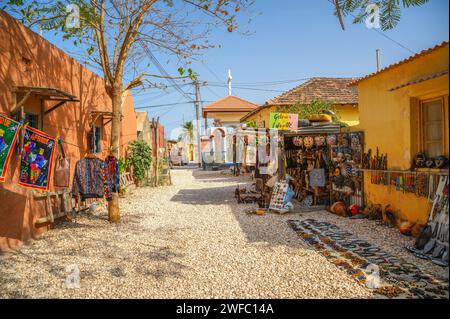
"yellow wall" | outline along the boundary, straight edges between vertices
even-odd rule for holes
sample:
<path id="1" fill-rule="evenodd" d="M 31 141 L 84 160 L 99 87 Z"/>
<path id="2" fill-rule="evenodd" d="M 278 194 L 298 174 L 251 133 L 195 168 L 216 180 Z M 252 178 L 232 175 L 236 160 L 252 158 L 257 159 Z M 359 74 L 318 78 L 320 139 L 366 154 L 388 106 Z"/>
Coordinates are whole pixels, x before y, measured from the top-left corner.
<path id="1" fill-rule="evenodd" d="M 418 101 L 441 96 L 445 96 L 446 120 L 444 132 L 446 148 L 444 152 L 448 157 L 448 105 L 449 79 L 447 75 L 409 86 L 390 92 L 389 89 L 440 71 L 448 70 L 449 54 L 448 45 L 431 53 L 361 81 L 358 85 L 359 97 L 359 116 L 360 124 L 351 128 L 352 131 L 364 131 L 365 151 L 371 148 L 374 153 L 379 146 L 380 153 L 388 153 L 388 169 L 394 169 L 407 170 L 411 167 L 412 161 L 419 150 L 418 107 Z M 365 173 L 364 190 L 366 194 L 366 202 L 370 202 L 385 205 L 389 204 L 399 211 L 399 216 L 403 219 L 415 222 L 425 223 L 431 206 L 425 198 L 417 197 L 413 194 L 405 194 L 385 186 L 370 184 L 370 173 Z"/>
<path id="2" fill-rule="evenodd" d="M 344 104 L 338 104 L 340 105 L 335 105 L 336 111 L 336 112 L 340 118 L 340 120 L 350 126 L 354 126 L 359 124 L 359 110 L 358 105 Z"/>
<path id="3" fill-rule="evenodd" d="M 208 118 L 211 118 L 216 120 L 220 120 L 223 124 L 230 123 L 239 123 L 241 118 L 245 116 L 249 112 L 209 112 L 207 115 Z"/>
<path id="4" fill-rule="evenodd" d="M 264 121 L 264 127 L 268 129 L 269 123 L 270 113 L 272 112 L 276 112 L 277 107 L 275 106 L 271 106 L 262 109 L 254 114 L 253 114 L 247 118 L 244 122 L 256 121 L 257 126 L 260 122 Z"/>
<path id="5" fill-rule="evenodd" d="M 359 117 L 358 106 L 347 104 L 337 104 L 335 106 L 337 114 L 339 115 L 342 122 L 346 123 L 350 126 L 356 126 L 359 122 Z M 270 112 L 277 112 L 277 106 L 269 106 L 271 107 L 264 108 L 247 118 L 244 122 L 251 121 L 256 121 L 256 123 L 263 121 L 265 121 L 265 127 L 267 128 L 269 124 Z"/>

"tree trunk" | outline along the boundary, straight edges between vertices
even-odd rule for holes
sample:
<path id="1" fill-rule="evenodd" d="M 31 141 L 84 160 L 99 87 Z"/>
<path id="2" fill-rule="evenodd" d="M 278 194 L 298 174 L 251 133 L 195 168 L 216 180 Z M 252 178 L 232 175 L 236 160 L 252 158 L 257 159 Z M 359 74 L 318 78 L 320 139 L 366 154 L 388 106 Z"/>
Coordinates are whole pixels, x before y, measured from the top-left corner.
<path id="1" fill-rule="evenodd" d="M 119 159 L 120 155 L 120 146 L 121 124 L 121 118 L 122 100 L 123 102 L 122 93 L 122 87 L 117 87 L 112 89 L 112 107 L 113 111 L 112 126 L 111 142 L 111 146 L 110 150 L 112 155 Z M 108 204 L 108 211 L 109 221 L 113 223 L 120 223 L 119 193 L 112 193 L 112 200 Z"/>

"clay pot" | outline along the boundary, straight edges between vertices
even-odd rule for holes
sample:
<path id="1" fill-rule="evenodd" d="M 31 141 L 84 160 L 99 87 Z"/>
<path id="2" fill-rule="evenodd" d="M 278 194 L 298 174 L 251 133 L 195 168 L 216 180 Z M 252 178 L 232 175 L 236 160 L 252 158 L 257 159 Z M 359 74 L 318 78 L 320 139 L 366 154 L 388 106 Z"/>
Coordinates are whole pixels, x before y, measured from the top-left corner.
<path id="1" fill-rule="evenodd" d="M 411 231 L 411 235 L 416 238 L 417 237 L 420 235 L 425 227 L 425 226 L 420 224 L 416 224 L 412 226 Z"/>
<path id="2" fill-rule="evenodd" d="M 331 212 L 339 216 L 345 217 L 346 215 L 347 217 L 347 210 L 345 204 L 342 202 L 335 202 L 330 208 L 330 212 Z"/>

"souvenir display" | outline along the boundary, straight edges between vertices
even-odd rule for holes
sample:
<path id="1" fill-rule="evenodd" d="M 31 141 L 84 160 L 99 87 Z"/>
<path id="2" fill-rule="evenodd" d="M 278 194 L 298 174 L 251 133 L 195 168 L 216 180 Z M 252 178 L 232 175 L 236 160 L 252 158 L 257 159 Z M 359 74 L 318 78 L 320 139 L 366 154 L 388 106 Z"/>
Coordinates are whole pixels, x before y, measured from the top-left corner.
<path id="1" fill-rule="evenodd" d="M 415 158 L 414 163 L 416 168 L 421 168 L 425 166 L 425 163 L 426 159 L 424 154 L 422 153 L 418 153 Z"/>
<path id="2" fill-rule="evenodd" d="M 321 136 L 319 135 L 314 137 L 315 144 L 318 146 L 323 146 L 325 144 L 325 140 L 326 140 L 325 136 Z"/>
<path id="3" fill-rule="evenodd" d="M 312 219 L 300 220 L 289 220 L 288 223 L 293 230 L 297 232 L 298 236 L 332 263 L 343 270 L 360 284 L 366 286 L 368 279 L 368 265 L 377 265 L 380 270 L 381 280 L 381 287 L 375 290 L 375 297 L 403 298 L 419 298 L 423 299 L 436 298 L 449 299 L 448 279 L 435 277 L 422 271 L 416 266 L 400 258 L 393 256 L 370 243 L 356 237 L 351 233 L 341 229 L 337 226 L 326 222 L 322 222 Z"/>
<path id="4" fill-rule="evenodd" d="M 429 158 L 427 159 L 423 153 L 418 153 L 415 158 L 413 164 L 413 168 L 417 169 L 418 168 L 434 168 L 441 169 L 448 168 L 448 158 L 443 155 L 440 155 L 433 158 Z"/>
<path id="5" fill-rule="evenodd" d="M 294 137 L 293 139 L 293 143 L 296 147 L 297 146 L 301 147 L 303 144 L 303 139 L 300 137 Z"/>
<path id="6" fill-rule="evenodd" d="M 313 147 L 314 143 L 314 138 L 310 136 L 307 136 L 303 138 L 303 145 L 308 149 Z"/>
<path id="7" fill-rule="evenodd" d="M 21 125 L 20 123 L 10 118 L 0 114 L 0 182 L 4 182 L 8 165 L 14 150 L 14 147 L 17 140 Z"/>
<path id="8" fill-rule="evenodd" d="M 434 174 L 430 174 L 426 172 L 410 171 L 379 171 L 375 170 L 370 172 L 371 184 L 383 185 L 391 189 L 405 193 L 412 193 L 419 197 L 425 197 L 432 201 L 439 181 L 439 176 Z"/>
<path id="9" fill-rule="evenodd" d="M 269 209 L 276 211 L 283 211 L 285 210 L 284 205 L 285 207 L 285 200 L 288 190 L 289 186 L 288 183 L 282 182 L 277 182 L 274 186 L 272 192 L 272 194 L 270 202 Z"/>
<path id="10" fill-rule="evenodd" d="M 336 135 L 335 134 L 331 134 L 327 136 L 327 144 L 331 146 L 331 145 L 335 145 L 337 141 Z"/>
<path id="11" fill-rule="evenodd" d="M 54 186 L 61 188 L 68 188 L 70 183 L 70 159 L 66 158 L 65 152 L 62 143 L 62 138 L 58 138 L 59 153 L 56 159 L 55 165 L 54 180 Z"/>
<path id="12" fill-rule="evenodd" d="M 309 185 L 312 187 L 323 187 L 326 185 L 325 170 L 322 168 L 318 168 L 320 169 L 313 169 L 309 171 L 309 176 L 310 180 Z"/>
<path id="13" fill-rule="evenodd" d="M 423 259 L 430 259 L 433 263 L 444 267 L 448 267 L 449 261 L 449 176 L 440 176 L 439 182 L 429 217 L 427 226 L 425 227 L 417 238 L 414 246 L 405 247 L 417 257 Z"/>
<path id="14" fill-rule="evenodd" d="M 330 146 L 331 150 L 331 160 L 333 173 L 331 177 L 331 204 L 338 202 L 342 202 L 348 207 L 353 204 L 360 206 L 363 205 L 362 187 L 363 183 L 362 178 L 362 174 L 359 170 L 362 166 L 363 162 L 362 149 L 362 133 L 355 132 L 353 133 L 340 133 L 336 135 L 336 142 Z"/>
<path id="15" fill-rule="evenodd" d="M 435 165 L 436 168 L 441 169 L 446 167 L 448 163 L 448 158 L 444 156 L 440 155 L 442 156 L 439 156 L 434 159 Z"/>
<path id="16" fill-rule="evenodd" d="M 299 202 L 303 202 L 307 198 L 311 197 L 311 205 L 329 205 L 329 180 L 328 176 L 329 162 L 329 157 L 328 146 L 326 142 L 327 134 L 316 134 L 304 136 L 300 135 L 294 136 L 286 136 L 284 146 L 286 157 L 286 171 L 293 179 L 292 183 L 294 191 L 294 196 Z M 307 200 L 304 204 L 308 204 Z"/>
<path id="17" fill-rule="evenodd" d="M 21 159 L 20 170 L 19 185 L 42 190 L 49 190 L 56 139 L 36 129 L 29 127 L 24 128 L 23 147 L 21 154 Z"/>
<path id="18" fill-rule="evenodd" d="M 110 188 L 112 193 L 113 192 L 118 193 L 120 190 L 120 175 L 119 162 L 116 157 L 110 155 L 105 159 L 105 163 L 107 170 L 107 171 L 109 178 L 108 182 L 109 184 L 109 188 Z"/>
<path id="19" fill-rule="evenodd" d="M 112 199 L 111 188 L 112 184 L 108 173 L 108 169 L 104 161 L 92 155 L 89 155 L 78 161 L 75 166 L 75 171 L 72 186 L 72 193 L 73 197 L 80 196 L 82 201 L 91 198 L 101 198 L 105 197 L 108 201 Z"/>

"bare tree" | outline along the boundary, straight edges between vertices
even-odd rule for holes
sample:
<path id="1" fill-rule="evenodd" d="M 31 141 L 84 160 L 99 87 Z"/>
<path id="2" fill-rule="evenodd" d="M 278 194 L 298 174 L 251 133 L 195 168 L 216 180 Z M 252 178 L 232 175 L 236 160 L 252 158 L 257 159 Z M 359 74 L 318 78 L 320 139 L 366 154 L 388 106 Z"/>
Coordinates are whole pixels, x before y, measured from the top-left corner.
<path id="1" fill-rule="evenodd" d="M 113 114 L 111 146 L 110 150 L 114 156 L 119 157 L 122 106 L 125 94 L 132 89 L 145 86 L 157 86 L 156 79 L 168 77 L 168 74 L 155 74 L 152 68 L 152 59 L 154 52 L 162 52 L 174 56 L 182 65 L 187 65 L 189 61 L 206 49 L 213 47 L 207 40 L 213 29 L 221 25 L 231 32 L 237 28 L 237 13 L 253 4 L 253 0 L 92 0 L 27 1 L 10 0 L 6 9 L 16 13 L 24 23 L 42 30 L 54 30 L 61 33 L 63 39 L 70 40 L 84 50 L 83 57 L 102 72 L 106 89 L 112 100 L 112 110 Z M 120 222 L 119 198 L 118 194 L 114 194 L 108 208 L 110 222 Z M 195 74 L 189 68 L 187 72 L 179 67 L 180 78 L 194 78 Z"/>

